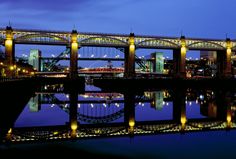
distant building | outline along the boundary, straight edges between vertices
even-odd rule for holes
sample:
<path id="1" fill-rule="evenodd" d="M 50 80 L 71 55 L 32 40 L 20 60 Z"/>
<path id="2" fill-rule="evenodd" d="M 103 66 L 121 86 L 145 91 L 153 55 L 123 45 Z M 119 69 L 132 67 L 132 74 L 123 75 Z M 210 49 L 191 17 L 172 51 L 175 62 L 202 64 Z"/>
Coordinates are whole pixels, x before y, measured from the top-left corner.
<path id="1" fill-rule="evenodd" d="M 164 60 L 163 53 L 161 52 L 156 52 L 151 54 L 151 58 L 155 60 L 154 63 L 153 68 L 153 72 L 160 73 L 162 74 L 164 71 Z"/>
<path id="2" fill-rule="evenodd" d="M 39 99 L 40 101 L 39 96 L 40 95 L 36 95 L 36 96 L 31 98 L 29 101 L 28 105 L 29 105 L 30 112 L 38 112 L 41 108 L 39 104 Z"/>
<path id="3" fill-rule="evenodd" d="M 29 64 L 33 66 L 33 68 L 37 70 L 38 71 L 40 71 L 41 67 L 40 69 L 40 62 L 39 58 L 41 57 L 41 51 L 37 49 L 31 49 L 30 51 L 30 55 L 28 61 Z"/>
<path id="4" fill-rule="evenodd" d="M 214 64 L 216 63 L 217 57 L 217 52 L 215 51 L 200 51 L 200 59 L 202 60 L 206 59 L 207 60 L 209 65 Z"/>

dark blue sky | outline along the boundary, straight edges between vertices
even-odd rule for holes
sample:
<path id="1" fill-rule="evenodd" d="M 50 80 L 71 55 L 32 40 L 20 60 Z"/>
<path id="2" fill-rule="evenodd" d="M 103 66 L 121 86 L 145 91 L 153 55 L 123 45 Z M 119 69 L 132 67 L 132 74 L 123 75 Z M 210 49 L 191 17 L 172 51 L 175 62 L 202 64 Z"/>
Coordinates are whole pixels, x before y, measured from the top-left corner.
<path id="1" fill-rule="evenodd" d="M 225 1 L 219 0 L 139 0 L 79 0 L 74 1 L 62 0 L 53 1 L 45 0 L 41 0 L 37 1 L 33 0 L 1 0 L 0 4 L 1 20 L 1 26 L 5 27 L 10 19 L 13 27 L 26 28 L 62 30 L 72 30 L 74 24 L 79 31 L 94 32 L 128 33 L 129 33 L 131 29 L 137 34 L 165 35 L 172 36 L 180 36 L 181 29 L 186 36 L 196 37 L 219 38 L 225 38 L 225 34 L 228 33 L 229 37 L 236 38 L 235 28 L 236 24 L 234 10 L 236 8 L 236 4 L 235 0 L 229 0 Z"/>
<path id="2" fill-rule="evenodd" d="M 232 39 L 236 39 L 236 24 L 234 11 L 236 7 L 236 0 L 230 0 L 225 1 L 221 0 L 139 0 L 74 0 L 76 1 L 60 0 L 55 1 L 47 0 L 1 0 L 0 5 L 0 17 L 1 27 L 5 27 L 10 21 L 13 27 L 18 28 L 39 29 L 62 30 L 70 31 L 75 26 L 78 31 L 85 32 L 123 33 L 129 34 L 131 30 L 136 34 L 156 35 L 165 36 L 180 36 L 181 32 L 187 37 L 212 38 L 226 38 L 226 34 Z M 51 47 L 50 50 L 47 48 L 41 50 L 48 55 L 52 53 L 56 54 L 62 52 L 65 48 L 59 49 L 55 47 Z M 30 52 L 28 48 L 20 47 L 17 52 L 19 54 Z M 187 56 L 199 57 L 198 52 L 187 53 Z M 171 56 L 172 53 L 167 51 L 167 56 Z M 32 48 L 37 48 L 35 47 L 29 46 Z"/>

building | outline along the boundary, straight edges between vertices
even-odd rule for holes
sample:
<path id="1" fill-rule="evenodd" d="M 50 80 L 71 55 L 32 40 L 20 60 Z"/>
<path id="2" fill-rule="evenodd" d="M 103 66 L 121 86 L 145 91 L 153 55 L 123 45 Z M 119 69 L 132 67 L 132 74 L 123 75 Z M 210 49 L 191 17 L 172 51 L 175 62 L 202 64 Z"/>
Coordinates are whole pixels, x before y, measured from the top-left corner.
<path id="1" fill-rule="evenodd" d="M 208 61 L 207 64 L 211 65 L 216 63 L 217 57 L 217 52 L 215 51 L 200 51 L 200 59 L 202 60 L 206 59 Z"/>
<path id="2" fill-rule="evenodd" d="M 40 100 L 39 95 L 35 95 L 37 96 L 32 97 L 29 102 L 29 104 L 28 102 L 30 112 L 39 112 L 41 109 L 41 107 L 39 103 Z"/>
<path id="3" fill-rule="evenodd" d="M 41 51 L 37 49 L 31 49 L 30 51 L 30 55 L 28 61 L 29 64 L 32 65 L 35 70 L 40 71 L 41 67 L 40 69 L 40 63 Z"/>
<path id="4" fill-rule="evenodd" d="M 154 59 L 153 72 L 162 74 L 164 71 L 164 60 L 163 53 L 161 52 L 156 52 L 151 54 L 151 58 Z"/>

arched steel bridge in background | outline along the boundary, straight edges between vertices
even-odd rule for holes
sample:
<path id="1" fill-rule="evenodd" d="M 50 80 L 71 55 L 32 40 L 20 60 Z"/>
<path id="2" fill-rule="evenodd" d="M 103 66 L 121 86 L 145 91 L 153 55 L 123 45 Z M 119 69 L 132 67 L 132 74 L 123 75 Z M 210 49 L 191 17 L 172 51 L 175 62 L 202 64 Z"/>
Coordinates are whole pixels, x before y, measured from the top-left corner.
<path id="1" fill-rule="evenodd" d="M 15 44 L 32 44 L 55 45 L 68 45 L 71 39 L 71 32 L 61 31 L 38 30 L 34 30 L 18 29 L 13 28 L 14 39 Z M 129 45 L 128 43 L 129 35 L 125 34 L 113 34 L 95 33 L 79 32 L 77 38 L 78 38 L 78 42 L 81 47 L 85 46 L 114 47 L 128 47 Z M 135 35 L 134 41 L 136 48 L 142 48 L 149 49 L 147 48 L 156 49 L 181 49 L 181 41 L 179 37 L 171 37 L 153 36 Z M 211 50 L 218 51 L 227 49 L 227 44 L 226 39 L 211 39 L 185 38 L 186 43 L 186 47 L 190 50 Z M 0 28 L 0 44 L 4 44 L 4 39 L 6 39 L 6 32 L 5 28 Z M 236 51 L 236 40 L 232 40 L 232 51 Z"/>

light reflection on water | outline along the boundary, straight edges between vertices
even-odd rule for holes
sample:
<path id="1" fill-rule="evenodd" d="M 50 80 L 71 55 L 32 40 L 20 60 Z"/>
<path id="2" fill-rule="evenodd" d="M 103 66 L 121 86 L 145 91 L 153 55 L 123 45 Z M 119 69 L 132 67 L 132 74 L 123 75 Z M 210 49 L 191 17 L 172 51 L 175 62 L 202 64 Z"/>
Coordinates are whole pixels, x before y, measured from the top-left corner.
<path id="1" fill-rule="evenodd" d="M 132 91 L 113 91 L 103 90 L 90 86 L 86 86 L 85 92 L 80 92 L 77 90 L 71 89 L 67 90 L 63 88 L 63 85 L 48 85 L 39 89 L 35 92 L 33 97 L 28 96 L 29 101 L 25 100 L 24 104 L 17 111 L 14 109 L 10 110 L 7 106 L 5 112 L 9 115 L 3 119 L 5 122 L 0 122 L 0 128 L 5 131 L 0 131 L 2 142 L 12 141 L 10 142 L 41 141 L 83 139 L 102 137 L 118 137 L 127 136 L 131 138 L 141 135 L 151 135 L 175 133 L 184 134 L 184 133 L 214 130 L 232 130 L 236 128 L 234 98 L 234 91 L 220 90 L 174 89 L 131 92 Z M 13 107 L 17 108 L 17 102 Z"/>
<path id="2" fill-rule="evenodd" d="M 24 109 L 15 122 L 14 127 L 48 126 L 59 125 L 67 125 L 69 121 L 70 94 L 61 92 L 57 93 L 58 86 L 47 86 L 42 89 L 43 93 L 37 92 L 36 96 L 32 97 Z M 124 122 L 125 101 L 124 97 L 124 93 L 112 92 L 102 92 L 100 88 L 95 87 L 91 85 L 87 85 L 84 93 L 78 93 L 77 108 L 77 118 L 80 124 L 112 123 L 119 123 Z M 175 119 L 173 111 L 174 111 L 173 99 L 171 91 L 163 90 L 157 90 L 159 91 L 144 92 L 140 95 L 135 95 L 135 121 L 154 121 L 171 120 Z M 217 116 L 217 107 L 214 102 L 214 95 L 213 91 L 198 92 L 189 90 L 186 94 L 185 99 L 186 119 L 192 119 L 211 118 Z M 47 90 L 55 90 L 55 93 L 47 93 Z"/>

